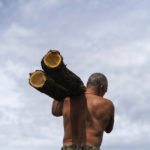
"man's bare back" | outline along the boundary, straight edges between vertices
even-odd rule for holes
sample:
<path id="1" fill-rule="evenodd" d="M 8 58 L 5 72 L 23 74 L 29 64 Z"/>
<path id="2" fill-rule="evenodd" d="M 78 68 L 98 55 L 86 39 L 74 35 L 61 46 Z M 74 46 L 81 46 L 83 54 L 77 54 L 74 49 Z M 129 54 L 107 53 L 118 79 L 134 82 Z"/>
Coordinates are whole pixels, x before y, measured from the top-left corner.
<path id="1" fill-rule="evenodd" d="M 52 110 L 53 115 L 58 116 L 63 116 L 64 124 L 64 137 L 63 142 L 64 146 L 73 145 L 81 145 L 90 146 L 90 145 L 94 146 L 98 148 L 98 150 L 101 145 L 103 136 L 103 132 L 110 133 L 112 130 L 114 122 L 114 108 L 113 103 L 109 100 L 102 97 L 106 93 L 107 89 L 107 80 L 104 75 L 99 73 L 95 73 L 89 78 L 86 91 L 83 95 L 74 97 L 67 97 L 63 100 L 60 102 L 54 100 Z"/>
<path id="2" fill-rule="evenodd" d="M 114 108 L 112 102 L 96 95 L 90 94 L 86 94 L 79 97 L 75 97 L 70 99 L 69 97 L 64 99 L 63 111 L 64 125 L 64 139 L 63 141 L 64 145 L 78 144 L 87 145 L 93 145 L 97 147 L 100 147 L 102 140 L 103 135 L 103 131 L 110 132 L 111 132 L 113 125 L 113 120 Z"/>

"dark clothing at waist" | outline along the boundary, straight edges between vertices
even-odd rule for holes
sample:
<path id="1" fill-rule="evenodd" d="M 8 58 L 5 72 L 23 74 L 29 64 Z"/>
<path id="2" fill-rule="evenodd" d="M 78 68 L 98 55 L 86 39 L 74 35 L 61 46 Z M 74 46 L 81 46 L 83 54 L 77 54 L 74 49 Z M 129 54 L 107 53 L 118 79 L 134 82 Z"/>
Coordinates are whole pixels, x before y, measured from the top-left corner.
<path id="1" fill-rule="evenodd" d="M 65 145 L 60 149 L 63 150 L 100 150 L 100 149 L 94 146 L 90 145 L 83 145 L 77 144 L 73 144 L 71 145 L 67 145 L 69 146 Z"/>

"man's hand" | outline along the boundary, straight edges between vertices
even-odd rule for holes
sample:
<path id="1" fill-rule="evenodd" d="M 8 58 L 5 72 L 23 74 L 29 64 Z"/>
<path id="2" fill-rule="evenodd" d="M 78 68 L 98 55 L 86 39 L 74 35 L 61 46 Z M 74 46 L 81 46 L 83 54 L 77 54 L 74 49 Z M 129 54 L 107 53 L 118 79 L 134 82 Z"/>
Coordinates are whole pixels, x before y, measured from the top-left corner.
<path id="1" fill-rule="evenodd" d="M 63 112 L 63 106 L 64 100 L 60 101 L 54 100 L 52 106 L 52 114 L 57 117 L 62 116 Z"/>

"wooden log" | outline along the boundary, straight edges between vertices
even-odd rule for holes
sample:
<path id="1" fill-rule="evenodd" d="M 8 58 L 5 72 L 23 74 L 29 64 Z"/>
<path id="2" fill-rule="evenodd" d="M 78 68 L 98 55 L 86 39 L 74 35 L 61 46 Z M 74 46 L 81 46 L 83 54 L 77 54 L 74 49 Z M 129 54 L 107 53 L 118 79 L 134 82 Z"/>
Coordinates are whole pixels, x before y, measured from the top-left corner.
<path id="1" fill-rule="evenodd" d="M 29 84 L 36 89 L 41 92 L 44 93 L 53 98 L 56 100 L 60 101 L 66 97 L 70 95 L 69 94 L 68 90 L 63 87 L 55 82 L 52 78 L 47 75 L 47 74 L 40 70 L 36 70 L 35 72 L 31 73 L 30 72 Z"/>
<path id="2" fill-rule="evenodd" d="M 59 84 L 65 88 L 69 91 L 70 96 L 77 96 L 85 92 L 85 87 L 81 79 L 75 74 L 67 68 L 63 61 L 63 58 L 59 52 L 60 51 L 54 50 L 50 50 L 43 58 L 41 62 L 41 65 L 44 71 L 55 80 L 55 82 Z"/>

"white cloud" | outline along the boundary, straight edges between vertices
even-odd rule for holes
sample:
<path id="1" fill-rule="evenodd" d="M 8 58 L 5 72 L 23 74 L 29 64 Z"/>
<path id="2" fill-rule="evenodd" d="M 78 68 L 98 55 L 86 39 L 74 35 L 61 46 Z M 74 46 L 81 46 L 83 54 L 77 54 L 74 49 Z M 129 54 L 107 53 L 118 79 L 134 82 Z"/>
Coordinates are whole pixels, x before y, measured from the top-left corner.
<path id="1" fill-rule="evenodd" d="M 32 22 L 34 19 L 34 21 L 38 20 L 41 16 L 41 14 L 47 12 L 48 10 L 50 11 L 57 8 L 58 5 L 62 4 L 62 1 L 58 0 L 37 0 L 35 1 L 29 1 L 23 2 L 25 1 L 20 1 L 19 9 L 24 19 L 30 20 L 31 18 Z"/>
<path id="2" fill-rule="evenodd" d="M 40 60 L 50 48 L 59 49 L 63 56 L 65 62 L 69 68 L 76 73 L 86 82 L 89 75 L 94 72 L 103 72 L 108 77 L 109 85 L 108 98 L 112 99 L 116 107 L 116 119 L 114 131 L 109 135 L 104 137 L 104 148 L 121 150 L 124 146 L 127 150 L 134 149 L 138 146 L 143 144 L 147 146 L 144 150 L 148 150 L 149 136 L 149 121 L 146 116 L 145 112 L 149 114 L 149 102 L 146 100 L 149 99 L 149 60 L 150 55 L 149 32 L 150 31 L 148 18 L 149 10 L 146 6 L 146 1 L 138 1 L 135 6 L 134 1 L 118 2 L 120 1 L 101 1 L 98 6 L 98 1 L 76 1 L 66 1 L 55 0 L 44 1 L 40 0 L 38 1 L 21 1 L 10 6 L 12 11 L 7 10 L 10 15 L 7 19 L 11 22 L 1 28 L 0 47 L 1 60 L 0 61 L 2 68 L 0 73 L 1 77 L 0 98 L 0 107 L 1 105 L 0 114 L 2 120 L 0 124 L 1 129 L 0 142 L 4 150 L 24 150 L 28 149 L 37 150 L 53 148 L 56 149 L 61 147 L 63 135 L 62 119 L 58 120 L 50 115 L 50 110 L 52 99 L 45 95 L 40 93 L 28 85 L 28 73 L 40 68 Z M 122 139 L 121 144 L 117 143 Z"/>
<path id="3" fill-rule="evenodd" d="M 14 107 L 12 108 L 21 107 L 22 105 L 20 99 L 20 93 L 14 90 L 17 88 L 16 81 L 14 81 L 11 77 L 7 76 L 8 75 L 4 73 L 6 72 L 0 72 L 1 80 L 0 78 L 1 82 L 0 93 L 1 93 L 0 97 L 1 101 L 0 99 L 0 105 L 3 106 Z"/>
<path id="4" fill-rule="evenodd" d="M 131 149 L 133 145 L 133 147 L 139 147 L 139 149 L 143 147 L 144 144 L 145 146 L 144 148 L 146 149 L 149 147 L 146 147 L 146 145 L 150 142 L 149 138 L 150 139 L 149 135 L 150 129 L 149 131 L 150 125 L 148 124 L 146 124 L 142 122 L 138 123 L 137 122 L 133 122 L 133 120 L 130 120 L 130 116 L 124 115 L 117 115 L 116 117 L 114 129 L 110 135 L 105 133 L 104 138 L 105 139 L 103 143 L 102 148 L 109 149 L 115 149 L 123 147 L 125 149 Z M 144 139 L 146 140 L 141 140 Z M 119 145 L 118 143 L 119 141 Z"/>
<path id="5" fill-rule="evenodd" d="M 3 6 L 2 2 L 0 0 L 0 8 L 4 7 Z"/>

